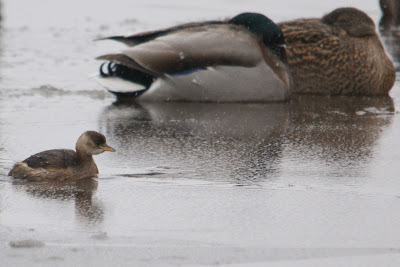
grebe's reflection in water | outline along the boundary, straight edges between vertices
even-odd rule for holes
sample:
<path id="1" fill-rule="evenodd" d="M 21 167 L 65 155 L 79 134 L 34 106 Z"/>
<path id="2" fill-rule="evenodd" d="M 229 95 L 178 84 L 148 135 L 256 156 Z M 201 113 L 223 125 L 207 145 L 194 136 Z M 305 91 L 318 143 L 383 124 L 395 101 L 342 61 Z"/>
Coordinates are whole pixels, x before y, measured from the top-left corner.
<path id="1" fill-rule="evenodd" d="M 84 224 L 91 225 L 95 225 L 103 221 L 104 217 L 104 210 L 102 203 L 93 198 L 98 186 L 98 182 L 93 179 L 83 179 L 70 182 L 28 182 L 20 180 L 13 180 L 13 187 L 18 191 L 22 191 L 36 198 L 61 201 L 73 201 L 75 205 L 75 212 L 79 221 L 80 221 Z"/>

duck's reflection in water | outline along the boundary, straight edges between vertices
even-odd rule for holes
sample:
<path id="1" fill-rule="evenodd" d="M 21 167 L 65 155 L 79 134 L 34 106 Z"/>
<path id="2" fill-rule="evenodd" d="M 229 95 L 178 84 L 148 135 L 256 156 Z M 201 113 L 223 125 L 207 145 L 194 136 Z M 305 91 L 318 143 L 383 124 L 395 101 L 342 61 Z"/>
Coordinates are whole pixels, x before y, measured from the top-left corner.
<path id="1" fill-rule="evenodd" d="M 117 143 L 119 147 L 119 152 L 124 158 L 116 159 L 121 163 L 126 162 L 128 168 L 136 169 L 152 167 L 161 165 L 168 168 L 178 169 L 184 172 L 186 176 L 203 179 L 222 180 L 228 179 L 244 183 L 272 177 L 279 173 L 278 163 L 282 153 L 281 137 L 288 120 L 287 104 L 225 104 L 203 103 L 144 103 L 128 105 L 115 104 L 107 108 L 101 116 L 100 126 L 113 143 Z"/>
<path id="2" fill-rule="evenodd" d="M 311 166 L 298 164 L 308 160 L 313 165 L 317 159 L 318 166 L 314 166 L 318 175 L 323 176 L 333 171 L 337 175 L 357 175 L 351 167 L 369 164 L 372 152 L 383 129 L 387 127 L 392 120 L 394 109 L 391 97 L 344 97 L 294 96 L 290 103 L 270 104 L 228 104 L 184 103 L 147 103 L 126 105 L 115 104 L 107 108 L 101 116 L 100 127 L 118 148 L 119 153 L 118 164 L 123 164 L 129 169 L 150 168 L 156 166 L 164 166 L 184 171 L 186 177 L 217 180 L 222 179 L 234 182 L 238 184 L 255 183 L 278 177 L 287 172 L 282 166 L 305 174 L 311 170 L 305 167 L 301 170 L 295 169 L 299 166 Z"/>
<path id="3" fill-rule="evenodd" d="M 392 99 L 388 97 L 334 97 L 312 96 L 295 96 L 290 103 L 290 126 L 287 130 L 287 151 L 292 153 L 291 157 L 311 168 L 314 167 L 316 176 L 352 177 L 365 175 L 367 170 L 366 165 L 370 164 L 375 147 L 381 134 L 393 121 L 394 107 Z M 312 169 L 298 171 L 312 174 Z"/>
<path id="4" fill-rule="evenodd" d="M 96 191 L 98 186 L 98 181 L 91 179 L 82 179 L 71 182 L 27 182 L 18 180 L 14 180 L 13 183 L 14 188 L 18 190 L 23 191 L 35 197 L 40 198 L 53 199 L 63 201 L 74 201 L 75 205 L 75 212 L 78 218 L 78 220 L 88 225 L 94 225 L 103 221 L 104 217 L 104 208 L 100 202 L 93 200 L 93 196 Z"/>

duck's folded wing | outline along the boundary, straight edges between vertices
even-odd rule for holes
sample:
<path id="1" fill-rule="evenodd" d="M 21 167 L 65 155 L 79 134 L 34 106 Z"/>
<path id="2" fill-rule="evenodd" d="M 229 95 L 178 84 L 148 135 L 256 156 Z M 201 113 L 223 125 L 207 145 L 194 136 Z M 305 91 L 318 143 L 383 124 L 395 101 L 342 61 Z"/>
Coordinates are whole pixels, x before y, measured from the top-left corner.
<path id="1" fill-rule="evenodd" d="M 329 38 L 337 38 L 333 33 L 330 27 L 324 24 L 318 19 L 301 19 L 293 21 L 279 23 L 278 25 L 281 29 L 284 35 L 285 41 L 288 46 L 299 46 L 306 45 L 314 43 L 318 43 Z"/>
<path id="2" fill-rule="evenodd" d="M 194 69 L 220 65 L 250 67 L 257 65 L 263 58 L 263 52 L 260 48 L 261 42 L 256 36 L 235 25 L 223 24 L 217 25 L 208 25 L 200 27 L 187 28 L 164 35 L 147 42 L 131 47 L 120 54 L 110 54 L 101 56 L 96 59 L 108 60 L 157 76 L 165 74 L 172 74 Z"/>
<path id="3" fill-rule="evenodd" d="M 218 21 L 206 21 L 204 22 L 198 22 L 182 24 L 177 26 L 151 31 L 143 32 L 125 36 L 113 36 L 97 39 L 98 40 L 113 40 L 121 42 L 128 46 L 134 46 L 146 42 L 153 40 L 161 36 L 169 34 L 176 31 L 182 30 L 188 28 L 201 27 L 207 25 L 214 24 L 221 24 L 224 22 Z"/>
<path id="4" fill-rule="evenodd" d="M 31 156 L 23 161 L 31 168 L 66 168 L 75 164 L 76 164 L 77 157 L 76 152 L 72 150 L 60 149 L 56 149 L 54 150 L 49 150 L 38 153 Z"/>

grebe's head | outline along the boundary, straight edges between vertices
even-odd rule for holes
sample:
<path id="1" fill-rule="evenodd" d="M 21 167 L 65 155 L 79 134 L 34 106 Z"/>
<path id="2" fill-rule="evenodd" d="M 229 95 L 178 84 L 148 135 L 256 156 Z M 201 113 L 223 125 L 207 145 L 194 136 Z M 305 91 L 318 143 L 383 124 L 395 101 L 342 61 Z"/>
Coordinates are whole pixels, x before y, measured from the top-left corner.
<path id="1" fill-rule="evenodd" d="M 115 149 L 107 145 L 105 136 L 97 132 L 93 131 L 85 131 L 79 138 L 76 144 L 76 148 L 77 152 L 83 153 L 89 155 L 95 155 L 105 152 L 103 151 L 115 152 Z"/>

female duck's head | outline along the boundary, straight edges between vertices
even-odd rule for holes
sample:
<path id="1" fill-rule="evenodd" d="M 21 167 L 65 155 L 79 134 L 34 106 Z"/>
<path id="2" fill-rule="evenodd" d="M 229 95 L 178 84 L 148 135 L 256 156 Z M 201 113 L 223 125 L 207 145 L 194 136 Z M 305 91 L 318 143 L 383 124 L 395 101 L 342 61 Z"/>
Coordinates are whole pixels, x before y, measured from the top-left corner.
<path id="1" fill-rule="evenodd" d="M 375 25 L 372 19 L 365 13 L 357 9 L 353 8 L 338 8 L 323 17 L 322 20 L 324 23 L 329 25 L 341 35 L 345 34 L 354 37 L 361 37 L 376 36 L 377 34 L 375 29 Z"/>

